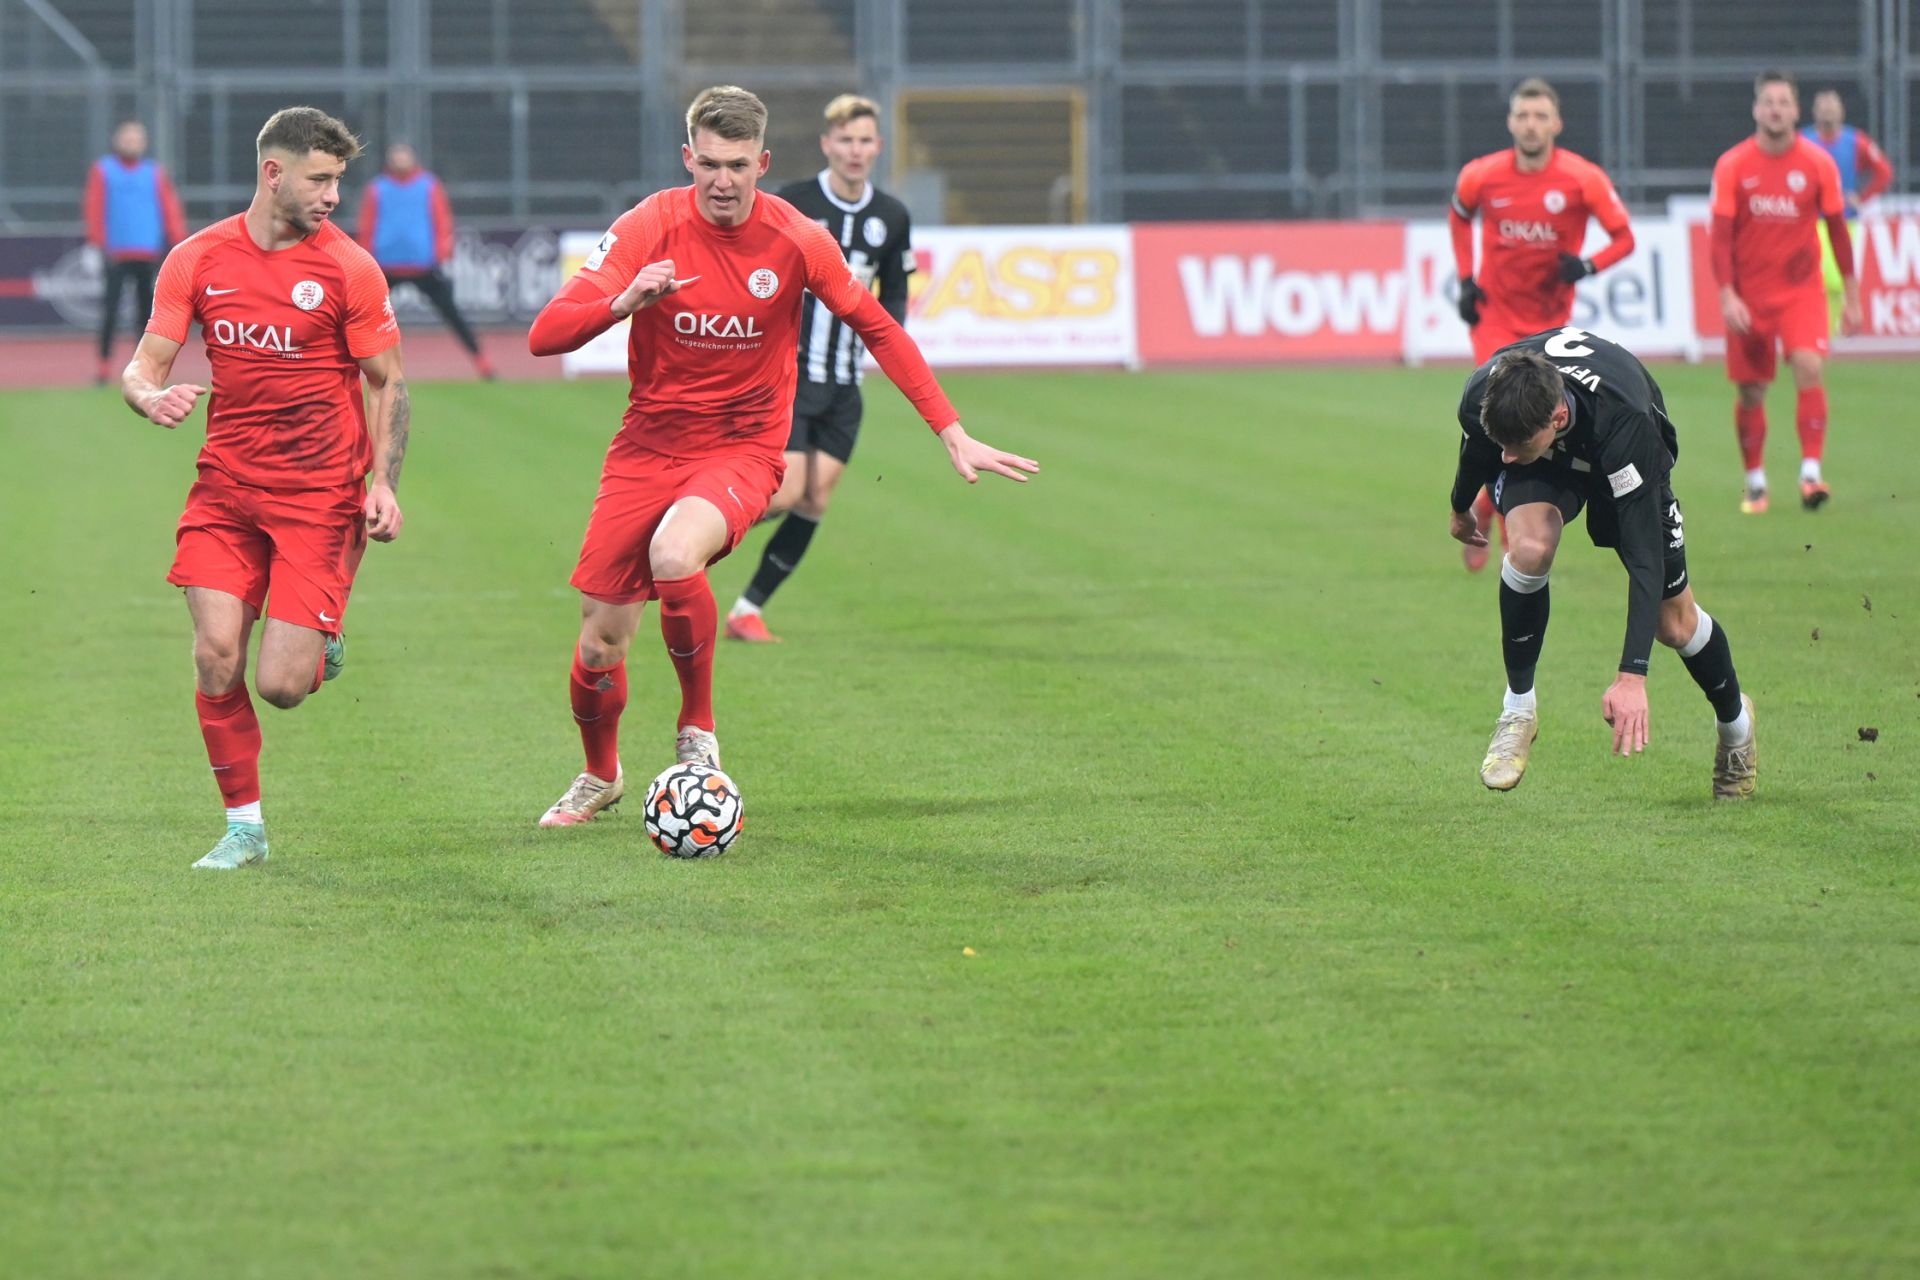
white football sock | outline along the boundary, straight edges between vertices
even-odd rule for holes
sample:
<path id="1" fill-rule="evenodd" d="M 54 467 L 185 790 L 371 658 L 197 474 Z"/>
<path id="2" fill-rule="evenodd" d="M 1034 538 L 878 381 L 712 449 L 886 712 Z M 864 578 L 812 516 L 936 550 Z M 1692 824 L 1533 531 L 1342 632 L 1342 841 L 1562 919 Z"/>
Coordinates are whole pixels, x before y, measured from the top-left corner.
<path id="1" fill-rule="evenodd" d="M 1803 458 L 1800 469 L 1800 478 L 1803 483 L 1818 483 L 1822 480 L 1821 463 L 1818 459 L 1808 458 Z"/>
<path id="2" fill-rule="evenodd" d="M 1703 650 L 1711 639 L 1713 628 L 1713 619 L 1705 610 L 1697 608 L 1697 624 L 1695 632 L 1686 644 L 1677 651 L 1683 657 L 1691 657 Z"/>
<path id="3" fill-rule="evenodd" d="M 1753 729 L 1751 717 L 1743 703 L 1740 715 L 1732 722 L 1723 723 L 1716 721 L 1716 727 L 1721 745 L 1736 745 L 1747 738 Z"/>
<path id="4" fill-rule="evenodd" d="M 1509 688 L 1505 692 L 1503 699 L 1503 712 L 1536 713 L 1536 691 L 1531 689 L 1518 695 Z"/>
<path id="5" fill-rule="evenodd" d="M 243 805 L 227 807 L 225 812 L 229 823 L 242 822 L 257 825 L 263 825 L 262 807 L 260 800 Z"/>
<path id="6" fill-rule="evenodd" d="M 1753 468 L 1746 471 L 1746 484 L 1749 489 L 1764 490 L 1768 487 L 1766 475 L 1763 468 Z"/>
<path id="7" fill-rule="evenodd" d="M 729 616 L 736 616 L 759 615 L 762 611 L 761 607 L 749 601 L 743 596 L 738 599 L 729 611 Z"/>

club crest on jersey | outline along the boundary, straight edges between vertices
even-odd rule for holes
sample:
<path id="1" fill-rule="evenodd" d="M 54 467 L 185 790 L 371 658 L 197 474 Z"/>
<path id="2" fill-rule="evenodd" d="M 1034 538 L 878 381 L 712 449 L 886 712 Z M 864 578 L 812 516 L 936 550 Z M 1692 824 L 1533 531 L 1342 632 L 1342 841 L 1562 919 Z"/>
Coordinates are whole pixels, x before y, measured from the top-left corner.
<path id="1" fill-rule="evenodd" d="M 1806 175 L 1798 169 L 1788 170 L 1786 177 L 1786 184 L 1791 191 L 1798 193 L 1804 190 L 1807 184 Z"/>
<path id="2" fill-rule="evenodd" d="M 747 279 L 747 286 L 750 293 L 757 298 L 762 300 L 770 298 L 776 293 L 779 287 L 779 278 L 775 272 L 766 268 L 761 268 L 752 272 Z"/>
<path id="3" fill-rule="evenodd" d="M 887 226 L 884 220 L 876 215 L 865 219 L 862 226 L 862 234 L 868 244 L 875 247 L 879 247 L 885 243 L 887 236 Z"/>
<path id="4" fill-rule="evenodd" d="M 290 297 L 293 303 L 303 311 L 312 311 L 321 305 L 325 298 L 324 288 L 316 281 L 302 280 L 293 287 Z"/>
<path id="5" fill-rule="evenodd" d="M 1551 214 L 1558 214 L 1564 211 L 1567 205 L 1566 195 L 1558 189 L 1549 189 L 1543 195 L 1543 206 Z"/>

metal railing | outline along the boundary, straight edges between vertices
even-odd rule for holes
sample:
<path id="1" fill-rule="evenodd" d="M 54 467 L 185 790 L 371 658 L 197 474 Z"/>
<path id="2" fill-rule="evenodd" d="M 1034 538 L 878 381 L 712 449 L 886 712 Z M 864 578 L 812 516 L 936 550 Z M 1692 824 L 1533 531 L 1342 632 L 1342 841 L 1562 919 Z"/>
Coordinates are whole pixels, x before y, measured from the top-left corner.
<path id="1" fill-rule="evenodd" d="M 1541 56 L 1537 11 L 1502 0 L 950 0 L 768 0 L 760 20 L 682 0 L 338 0 L 324 7 L 329 61 L 253 67 L 234 65 L 242 23 L 277 11 L 265 0 L 0 0 L 0 229 L 71 230 L 86 166 L 121 115 L 143 117 L 198 221 L 238 208 L 253 190 L 251 136 L 270 107 L 301 100 L 339 112 L 373 143 L 407 137 L 442 175 L 464 221 L 505 224 L 537 218 L 603 221 L 644 192 L 684 180 L 678 150 L 683 103 L 705 83 L 743 82 L 774 103 L 775 177 L 799 177 L 819 163 L 812 142 L 819 104 L 844 89 L 863 89 L 890 107 L 889 129 L 913 99 L 957 92 L 1070 101 L 1074 155 L 1031 179 L 1040 189 L 1020 215 L 1094 219 L 1345 216 L 1437 206 L 1464 160 L 1505 145 L 1504 92 L 1526 74 L 1545 74 L 1567 97 L 1565 144 L 1602 163 L 1631 204 L 1704 189 L 1715 155 L 1747 133 L 1746 86 L 1760 67 L 1778 62 L 1800 74 L 1805 94 L 1828 81 L 1846 87 L 1852 121 L 1872 133 L 1895 162 L 1897 190 L 1914 190 L 1920 47 L 1911 0 L 1768 0 L 1592 0 L 1577 31 L 1595 41 L 1584 54 Z M 995 220 L 989 191 L 970 192 L 958 158 L 890 149 L 883 176 L 911 189 L 955 192 L 954 207 Z M 1857 32 L 1858 42 L 1805 57 L 1807 31 Z M 479 54 L 434 59 L 456 33 Z M 792 61 L 803 28 L 818 56 Z M 1483 53 L 1468 53 L 1461 31 L 1484 33 Z M 913 165 L 939 170 L 933 184 L 911 183 Z M 1747 25 L 1727 35 L 1736 8 Z"/>

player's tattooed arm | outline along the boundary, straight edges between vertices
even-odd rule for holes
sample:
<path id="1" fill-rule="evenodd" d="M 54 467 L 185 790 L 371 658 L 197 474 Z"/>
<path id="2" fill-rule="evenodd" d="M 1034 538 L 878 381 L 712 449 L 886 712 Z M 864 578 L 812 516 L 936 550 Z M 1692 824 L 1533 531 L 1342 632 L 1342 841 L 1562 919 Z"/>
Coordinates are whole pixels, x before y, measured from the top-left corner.
<path id="1" fill-rule="evenodd" d="M 398 345 L 359 362 L 369 390 L 370 399 L 368 423 L 374 470 L 368 484 L 363 508 L 368 536 L 376 541 L 392 541 L 400 533 L 403 517 L 395 495 L 410 435 L 410 397 L 400 365 Z"/>
<path id="2" fill-rule="evenodd" d="M 410 395 L 404 379 L 396 379 L 391 385 L 390 409 L 385 454 L 381 461 L 383 478 L 388 487 L 396 491 L 408 444 L 410 431 Z"/>

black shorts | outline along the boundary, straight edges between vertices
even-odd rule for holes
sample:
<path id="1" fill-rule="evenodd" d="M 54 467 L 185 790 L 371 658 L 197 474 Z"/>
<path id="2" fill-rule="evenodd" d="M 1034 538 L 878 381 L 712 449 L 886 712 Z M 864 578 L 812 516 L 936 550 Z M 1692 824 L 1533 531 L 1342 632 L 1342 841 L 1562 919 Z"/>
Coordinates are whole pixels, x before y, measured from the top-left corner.
<path id="1" fill-rule="evenodd" d="M 844 463 L 849 462 L 856 442 L 863 412 L 862 394 L 859 385 L 826 384 L 813 382 L 803 377 L 799 382 L 795 401 L 791 435 L 786 448 L 788 452 L 822 451 Z"/>
<path id="2" fill-rule="evenodd" d="M 1544 502 L 1558 507 L 1566 524 L 1572 524 L 1584 505 L 1587 511 L 1587 532 L 1594 546 L 1617 550 L 1619 545 L 1617 510 L 1604 478 L 1590 470 L 1579 470 L 1566 459 L 1555 458 L 1501 470 L 1492 487 L 1493 499 L 1502 516 L 1522 505 Z M 1668 478 L 1663 478 L 1658 494 L 1663 526 L 1663 599 L 1674 598 L 1687 588 L 1689 580 L 1684 539 L 1684 518 Z"/>

